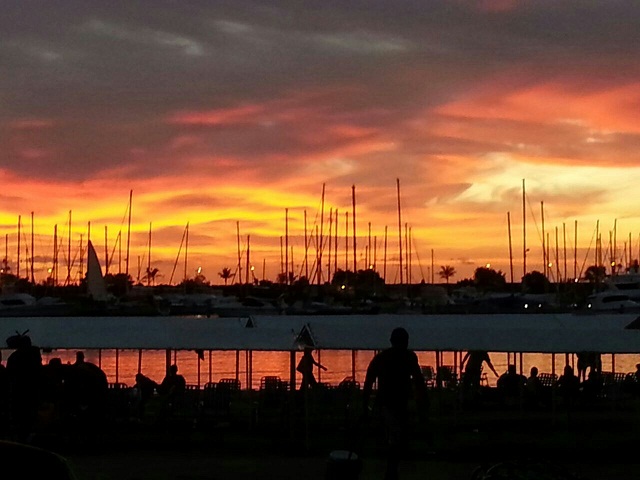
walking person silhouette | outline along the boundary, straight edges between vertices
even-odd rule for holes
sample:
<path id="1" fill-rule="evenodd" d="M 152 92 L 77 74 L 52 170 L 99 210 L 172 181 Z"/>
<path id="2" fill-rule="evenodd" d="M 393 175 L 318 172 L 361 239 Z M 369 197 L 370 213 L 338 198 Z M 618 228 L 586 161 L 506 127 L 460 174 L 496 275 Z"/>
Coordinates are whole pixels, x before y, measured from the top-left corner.
<path id="1" fill-rule="evenodd" d="M 368 366 L 363 389 L 363 404 L 365 419 L 369 412 L 369 402 L 372 392 L 374 381 L 378 381 L 376 403 L 379 408 L 385 426 L 387 446 L 387 465 L 384 480 L 398 480 L 398 471 L 401 458 L 408 445 L 409 403 L 413 393 L 420 404 L 426 399 L 424 379 L 419 364 L 417 356 L 413 351 L 408 349 L 409 335 L 405 329 L 399 327 L 392 331 L 390 339 L 391 347 L 375 355 Z"/>
<path id="2" fill-rule="evenodd" d="M 313 348 L 308 346 L 305 347 L 303 355 L 297 366 L 297 371 L 302 374 L 302 378 L 300 390 L 305 390 L 308 388 L 314 388 L 318 383 L 313 372 L 313 367 L 317 366 L 323 370 L 327 371 L 327 368 L 314 359 L 313 354 L 312 356 Z"/>

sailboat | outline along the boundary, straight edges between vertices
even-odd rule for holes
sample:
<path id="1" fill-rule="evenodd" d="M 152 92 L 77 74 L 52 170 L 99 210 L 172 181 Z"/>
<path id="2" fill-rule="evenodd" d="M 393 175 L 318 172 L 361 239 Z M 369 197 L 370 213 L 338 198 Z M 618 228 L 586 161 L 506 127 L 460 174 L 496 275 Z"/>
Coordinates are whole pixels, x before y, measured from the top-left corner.
<path id="1" fill-rule="evenodd" d="M 170 305 L 168 301 L 160 296 L 156 295 L 149 289 L 133 290 L 121 297 L 117 297 L 108 291 L 97 254 L 90 240 L 88 246 L 87 271 L 86 277 L 87 285 L 87 292 L 94 314 L 109 315 L 145 316 L 168 315 Z"/>
<path id="2" fill-rule="evenodd" d="M 105 280 L 103 276 L 101 267 L 94 247 L 90 239 L 88 243 L 87 260 L 87 272 L 86 276 L 87 282 L 87 293 L 92 300 L 98 302 L 106 302 L 115 300 L 114 296 L 108 293 Z"/>

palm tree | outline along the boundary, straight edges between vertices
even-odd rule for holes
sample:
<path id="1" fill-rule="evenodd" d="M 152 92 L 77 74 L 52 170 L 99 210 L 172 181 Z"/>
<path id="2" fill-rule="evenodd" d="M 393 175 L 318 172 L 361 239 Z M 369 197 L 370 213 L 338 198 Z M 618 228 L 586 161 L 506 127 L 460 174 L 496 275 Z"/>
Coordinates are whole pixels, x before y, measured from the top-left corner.
<path id="1" fill-rule="evenodd" d="M 584 277 L 589 283 L 594 283 L 599 284 L 605 279 L 606 275 L 606 269 L 604 266 L 600 266 L 592 265 L 587 268 L 585 272 Z"/>
<path id="2" fill-rule="evenodd" d="M 447 265 L 443 266 L 441 266 L 439 274 L 440 278 L 446 279 L 445 280 L 448 285 L 449 281 L 449 278 L 455 276 L 456 272 L 455 268 L 451 266 Z"/>
<path id="3" fill-rule="evenodd" d="M 144 276 L 143 279 L 147 279 L 149 284 L 154 285 L 155 285 L 155 279 L 159 272 L 159 268 L 155 268 L 151 269 L 147 266 L 145 278 Z"/>
<path id="4" fill-rule="evenodd" d="M 232 272 L 230 268 L 225 267 L 218 274 L 224 281 L 225 285 L 226 286 L 229 279 L 234 277 L 235 273 Z"/>

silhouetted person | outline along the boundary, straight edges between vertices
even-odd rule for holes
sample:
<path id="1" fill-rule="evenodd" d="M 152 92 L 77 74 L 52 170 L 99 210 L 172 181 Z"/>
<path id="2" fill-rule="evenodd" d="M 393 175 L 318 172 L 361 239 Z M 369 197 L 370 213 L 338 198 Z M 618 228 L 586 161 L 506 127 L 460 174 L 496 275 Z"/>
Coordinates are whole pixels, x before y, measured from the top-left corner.
<path id="1" fill-rule="evenodd" d="M 569 365 L 565 365 L 563 373 L 559 378 L 556 384 L 560 397 L 567 408 L 572 407 L 575 403 L 579 392 L 580 384 L 578 377 L 574 373 L 573 368 Z"/>
<path id="2" fill-rule="evenodd" d="M 65 367 L 69 367 L 64 365 L 63 366 L 61 359 L 57 357 L 51 358 L 47 364 L 43 366 L 43 400 L 49 403 L 57 403 L 62 397 L 63 389 L 65 381 Z"/>
<path id="3" fill-rule="evenodd" d="M 603 384 L 602 377 L 600 373 L 594 370 L 590 370 L 587 379 L 582 382 L 581 387 L 582 391 L 582 395 L 585 401 L 590 402 L 595 401 L 602 392 Z"/>
<path id="4" fill-rule="evenodd" d="M 465 396 L 465 400 L 469 401 L 473 403 L 476 399 L 480 388 L 483 363 L 486 363 L 495 376 L 499 377 L 498 373 L 494 367 L 487 352 L 479 350 L 468 351 L 461 362 L 460 370 L 464 369 L 463 382 L 463 393 Z"/>
<path id="5" fill-rule="evenodd" d="M 156 390 L 160 393 L 160 405 L 159 420 L 162 421 L 166 420 L 173 415 L 173 413 L 180 410 L 183 404 L 185 398 L 186 384 L 185 378 L 180 374 L 178 374 L 178 369 L 177 365 L 173 364 L 168 368 L 166 375 Z"/>
<path id="6" fill-rule="evenodd" d="M 76 426 L 91 428 L 103 420 L 106 413 L 106 403 L 108 391 L 108 378 L 102 369 L 93 363 L 85 361 L 84 353 L 80 351 L 76 353 L 76 361 L 68 367 L 65 382 L 65 394 L 67 405 L 67 413 Z"/>
<path id="7" fill-rule="evenodd" d="M 497 389 L 503 401 L 508 405 L 512 405 L 520 400 L 526 381 L 526 377 L 517 373 L 516 366 L 515 364 L 509 364 L 507 372 L 500 376 L 497 382 Z"/>
<path id="8" fill-rule="evenodd" d="M 543 393 L 543 386 L 541 381 L 538 376 L 538 368 L 534 366 L 530 368 L 530 376 L 526 379 L 525 388 L 525 396 L 526 404 L 531 408 L 537 408 L 542 401 Z"/>
<path id="9" fill-rule="evenodd" d="M 315 360 L 312 354 L 313 348 L 309 347 L 305 347 L 303 355 L 297 366 L 297 371 L 301 373 L 302 377 L 300 389 L 303 390 L 309 387 L 312 388 L 318 384 L 313 372 L 314 366 L 317 366 L 323 370 L 327 371 L 327 368 Z"/>
<path id="10" fill-rule="evenodd" d="M 598 374 L 601 373 L 601 354 L 594 352 L 580 352 L 576 354 L 577 358 L 577 367 L 578 373 L 577 375 L 579 380 L 583 381 L 587 379 L 587 369 L 589 369 L 589 372 L 593 371 Z"/>
<path id="11" fill-rule="evenodd" d="M 12 337 L 6 341 L 9 348 L 15 348 L 14 352 L 8 357 L 6 366 L 9 379 L 10 397 L 10 408 L 11 422 L 18 439 L 25 440 L 36 424 L 37 412 L 41 399 L 42 369 L 42 360 L 39 347 L 33 346 L 29 336 L 23 334 Z"/>
<path id="12" fill-rule="evenodd" d="M 182 395 L 186 389 L 186 382 L 184 377 L 180 374 L 178 374 L 178 369 L 177 365 L 173 364 L 169 368 L 165 377 L 162 381 L 158 389 L 159 393 L 167 396 L 170 400 L 178 397 Z"/>
<path id="13" fill-rule="evenodd" d="M 135 387 L 137 391 L 136 405 L 137 409 L 136 413 L 141 419 L 144 414 L 144 408 L 149 399 L 152 397 L 155 391 L 159 390 L 159 384 L 141 373 L 137 373 L 135 377 L 136 382 Z"/>
<path id="14" fill-rule="evenodd" d="M 629 372 L 625 377 L 623 383 L 623 391 L 632 395 L 638 395 L 640 392 L 640 364 L 636 364 L 636 370 L 633 372 Z"/>
<path id="15" fill-rule="evenodd" d="M 9 407 L 9 399 L 10 391 L 9 374 L 4 364 L 2 364 L 2 352 L 0 349 L 0 437 L 6 433 L 8 429 Z"/>
<path id="16" fill-rule="evenodd" d="M 426 399 L 424 379 L 419 365 L 417 356 L 413 351 L 408 349 L 409 336 L 405 328 L 397 328 L 392 331 L 390 339 L 391 347 L 377 354 L 371 361 L 367 369 L 363 391 L 363 401 L 364 415 L 368 415 L 370 398 L 374 381 L 378 381 L 376 404 L 380 411 L 386 428 L 387 450 L 387 467 L 384 480 L 393 480 L 398 478 L 398 470 L 401 454 L 407 448 L 408 426 L 408 406 L 413 392 L 420 402 Z"/>
<path id="17" fill-rule="evenodd" d="M 42 367 L 43 379 L 42 400 L 45 407 L 49 422 L 57 422 L 63 410 L 61 410 L 64 397 L 65 375 L 65 368 L 70 367 L 67 365 L 63 365 L 60 358 L 55 357 L 50 359 L 48 363 Z"/>

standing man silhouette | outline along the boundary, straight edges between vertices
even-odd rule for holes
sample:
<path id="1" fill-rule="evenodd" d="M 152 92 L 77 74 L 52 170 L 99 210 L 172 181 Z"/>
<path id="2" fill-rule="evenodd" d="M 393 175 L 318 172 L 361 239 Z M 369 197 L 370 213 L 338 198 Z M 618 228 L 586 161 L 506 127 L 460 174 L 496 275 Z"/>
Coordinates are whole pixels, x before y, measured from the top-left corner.
<path id="1" fill-rule="evenodd" d="M 386 429 L 387 451 L 387 467 L 384 480 L 396 480 L 398 476 L 398 469 L 402 452 L 406 450 L 408 433 L 409 403 L 413 392 L 419 402 L 425 398 L 425 386 L 423 377 L 416 353 L 408 349 L 409 334 L 405 329 L 399 327 L 392 331 L 390 339 L 391 347 L 375 355 L 368 366 L 363 389 L 363 405 L 365 418 L 369 411 L 369 402 L 374 382 L 378 379 L 378 388 L 376 398 L 376 403 L 380 410 Z"/>

